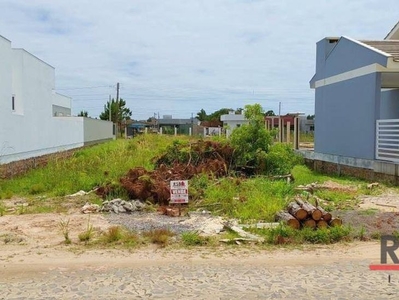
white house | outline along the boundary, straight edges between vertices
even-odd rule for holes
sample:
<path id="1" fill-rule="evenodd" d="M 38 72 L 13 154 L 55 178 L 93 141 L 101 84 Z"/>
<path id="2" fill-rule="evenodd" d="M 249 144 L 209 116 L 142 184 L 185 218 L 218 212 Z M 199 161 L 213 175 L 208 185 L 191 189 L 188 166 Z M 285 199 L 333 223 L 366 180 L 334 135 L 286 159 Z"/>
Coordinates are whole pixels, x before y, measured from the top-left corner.
<path id="1" fill-rule="evenodd" d="M 239 127 L 244 124 L 248 124 L 249 122 L 245 117 L 243 114 L 235 114 L 235 112 L 230 110 L 229 114 L 221 115 L 220 119 L 223 123 L 223 127 L 226 128 L 226 135 L 228 138 L 234 129 Z"/>
<path id="2" fill-rule="evenodd" d="M 11 47 L 11 42 L 0 35 L 0 164 L 84 146 L 91 143 L 113 139 L 113 124 L 110 122 L 81 117 L 71 117 L 71 99 L 55 92 L 55 71 L 53 67 L 23 49 L 15 49 Z"/>

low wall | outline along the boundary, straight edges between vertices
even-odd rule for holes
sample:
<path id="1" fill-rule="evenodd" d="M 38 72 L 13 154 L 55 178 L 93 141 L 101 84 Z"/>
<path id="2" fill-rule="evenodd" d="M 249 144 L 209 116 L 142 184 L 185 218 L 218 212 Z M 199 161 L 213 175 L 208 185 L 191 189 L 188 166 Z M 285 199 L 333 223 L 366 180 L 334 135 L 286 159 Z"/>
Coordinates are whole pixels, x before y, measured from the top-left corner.
<path id="1" fill-rule="evenodd" d="M 65 159 L 71 157 L 76 151 L 82 148 L 74 148 L 74 149 L 48 154 L 12 162 L 5 164 L 0 165 L 0 179 L 10 179 L 16 176 L 22 175 L 33 169 L 46 166 L 49 161 L 57 159 Z"/>
<path id="2" fill-rule="evenodd" d="M 395 185 L 399 185 L 399 166 L 393 163 L 375 160 L 373 161 L 368 160 L 366 161 L 351 159 L 353 158 L 337 157 L 332 158 L 330 155 L 324 157 L 319 154 L 305 153 L 302 151 L 298 151 L 304 156 L 305 164 L 311 169 L 317 172 L 325 174 L 341 176 L 348 176 L 357 178 L 372 182 L 377 181 Z"/>

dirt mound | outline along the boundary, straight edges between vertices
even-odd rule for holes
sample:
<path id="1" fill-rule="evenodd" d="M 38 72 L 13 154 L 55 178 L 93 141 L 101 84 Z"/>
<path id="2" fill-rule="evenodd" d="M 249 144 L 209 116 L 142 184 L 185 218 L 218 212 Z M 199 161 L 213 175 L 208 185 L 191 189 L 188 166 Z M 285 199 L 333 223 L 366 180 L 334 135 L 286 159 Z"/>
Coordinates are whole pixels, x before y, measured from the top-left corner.
<path id="1" fill-rule="evenodd" d="M 159 157 L 154 158 L 155 170 L 149 171 L 141 167 L 130 169 L 126 175 L 120 179 L 121 186 L 127 191 L 130 199 L 137 199 L 163 205 L 167 205 L 170 197 L 170 189 L 169 182 L 173 180 L 188 180 L 199 174 L 208 174 L 216 178 L 227 175 L 231 167 L 233 160 L 234 149 L 226 144 L 210 141 L 197 141 L 199 142 L 185 144 L 180 142 L 176 142 L 167 149 L 166 153 Z M 97 190 L 98 194 L 104 197 L 113 191 L 111 186 L 106 186 Z"/>

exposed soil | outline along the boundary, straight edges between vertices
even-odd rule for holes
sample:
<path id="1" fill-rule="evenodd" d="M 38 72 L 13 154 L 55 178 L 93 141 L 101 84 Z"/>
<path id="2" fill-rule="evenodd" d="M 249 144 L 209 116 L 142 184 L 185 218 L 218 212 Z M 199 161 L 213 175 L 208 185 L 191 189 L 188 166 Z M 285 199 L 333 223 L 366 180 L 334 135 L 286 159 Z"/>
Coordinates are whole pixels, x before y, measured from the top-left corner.
<path id="1" fill-rule="evenodd" d="M 380 235 L 391 234 L 395 232 L 399 232 L 399 193 L 389 190 L 383 194 L 378 196 L 364 195 L 359 197 L 360 202 L 358 210 L 348 210 L 338 211 L 335 213 L 342 218 L 344 223 L 350 225 L 358 232 L 362 230 L 365 231 L 365 238 L 376 238 Z"/>

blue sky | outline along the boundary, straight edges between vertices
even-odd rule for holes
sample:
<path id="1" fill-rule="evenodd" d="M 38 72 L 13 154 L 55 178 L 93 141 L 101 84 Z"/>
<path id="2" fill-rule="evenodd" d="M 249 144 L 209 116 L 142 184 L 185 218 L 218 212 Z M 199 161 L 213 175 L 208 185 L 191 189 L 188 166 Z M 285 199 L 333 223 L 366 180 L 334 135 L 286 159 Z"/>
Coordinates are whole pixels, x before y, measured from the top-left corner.
<path id="1" fill-rule="evenodd" d="M 316 42 L 326 36 L 347 36 L 360 39 L 383 39 L 398 21 L 397 0 L 309 0 L 305 1 L 289 0 L 272 1 L 266 0 L 123 0 L 103 1 L 73 0 L 65 1 L 43 0 L 28 1 L 22 0 L 0 1 L 0 34 L 12 41 L 13 47 L 25 49 L 56 68 L 56 90 L 73 98 L 73 111 L 76 115 L 81 110 L 87 110 L 92 117 L 97 117 L 110 96 L 116 96 L 116 83 L 121 82 L 120 96 L 127 101 L 127 106 L 132 110 L 134 119 L 146 119 L 156 114 L 187 118 L 203 109 L 209 114 L 221 108 L 240 108 L 247 104 L 260 103 L 265 110 L 273 110 L 277 113 L 281 101 L 281 113 L 298 112 L 314 114 L 314 91 L 309 88 L 309 81 L 314 74 Z"/>

